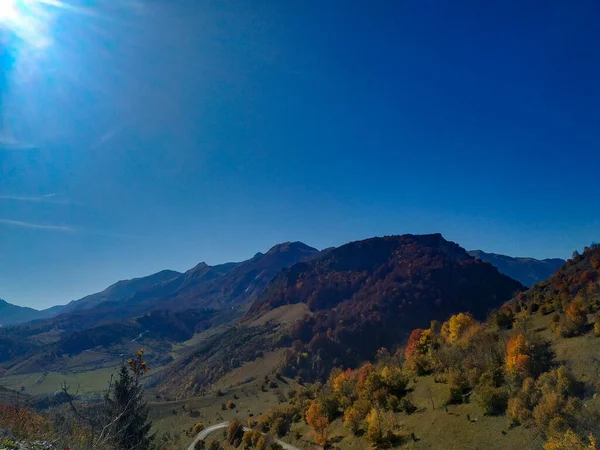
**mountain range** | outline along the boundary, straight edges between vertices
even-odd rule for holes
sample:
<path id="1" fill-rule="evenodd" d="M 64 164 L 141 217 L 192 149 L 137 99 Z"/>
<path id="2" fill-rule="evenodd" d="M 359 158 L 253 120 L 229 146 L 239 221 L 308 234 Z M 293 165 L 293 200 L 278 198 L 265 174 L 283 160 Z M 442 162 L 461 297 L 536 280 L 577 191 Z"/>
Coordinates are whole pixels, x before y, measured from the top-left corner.
<path id="1" fill-rule="evenodd" d="M 502 273 L 520 282 L 525 286 L 530 287 L 537 283 L 546 279 L 553 274 L 567 262 L 559 258 L 545 259 L 541 260 L 527 257 L 513 257 L 492 253 L 487 253 L 480 250 L 468 251 L 471 256 L 493 264 Z"/>
<path id="2" fill-rule="evenodd" d="M 114 320 L 135 316 L 156 308 L 179 310 L 200 307 L 207 307 L 220 309 L 250 302 L 256 298 L 279 271 L 296 263 L 316 258 L 323 253 L 301 242 L 287 242 L 274 246 L 264 254 L 259 252 L 253 258 L 238 263 L 234 262 L 211 266 L 203 262 L 183 273 L 170 270 L 165 270 L 143 277 L 120 281 L 99 292 L 68 303 L 39 311 L 31 308 L 16 306 L 0 299 L 0 325 L 7 326 L 64 315 L 76 315 L 89 317 L 82 326 L 93 326 L 103 319 Z M 474 250 L 467 252 L 473 257 L 491 263 L 501 272 L 529 287 L 553 274 L 566 262 L 559 258 L 539 260 L 532 258 L 520 258 Z"/>

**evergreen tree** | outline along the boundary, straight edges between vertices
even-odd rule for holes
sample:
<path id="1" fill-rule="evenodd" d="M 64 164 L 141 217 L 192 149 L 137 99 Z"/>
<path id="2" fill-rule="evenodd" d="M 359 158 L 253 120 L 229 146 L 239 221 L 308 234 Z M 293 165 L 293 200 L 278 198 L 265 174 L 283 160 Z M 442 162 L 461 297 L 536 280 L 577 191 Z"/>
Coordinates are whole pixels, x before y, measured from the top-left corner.
<path id="1" fill-rule="evenodd" d="M 127 360 L 129 367 L 125 365 L 121 367 L 118 379 L 115 383 L 109 403 L 109 416 L 112 421 L 112 430 L 113 442 L 117 450 L 144 450 L 149 449 L 154 438 L 150 433 L 152 423 L 148 421 L 149 409 L 143 397 L 143 389 L 140 383 L 140 377 L 147 371 L 146 364 L 142 359 L 143 351 L 139 350 L 136 359 Z"/>

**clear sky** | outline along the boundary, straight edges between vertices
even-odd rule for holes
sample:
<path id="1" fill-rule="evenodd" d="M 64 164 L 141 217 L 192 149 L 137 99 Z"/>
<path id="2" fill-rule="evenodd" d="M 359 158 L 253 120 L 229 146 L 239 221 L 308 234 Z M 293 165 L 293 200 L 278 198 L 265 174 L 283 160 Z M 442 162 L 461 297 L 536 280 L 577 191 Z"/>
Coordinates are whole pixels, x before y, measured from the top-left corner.
<path id="1" fill-rule="evenodd" d="M 4 32 L 0 76 L 1 103 L 0 186 L 0 296 L 9 302 L 41 308 L 75 299 L 122 279 L 145 275 L 166 268 L 184 270 L 202 261 L 213 263 L 245 259 L 281 241 L 296 240 L 321 248 L 377 235 L 438 232 L 466 247 L 516 256 L 565 257 L 600 237 L 600 3 L 596 0 L 488 1 L 224 1 L 172 0 L 104 1 L 83 9 L 82 2 L 39 8 L 36 28 L 23 29 L 18 37 Z"/>

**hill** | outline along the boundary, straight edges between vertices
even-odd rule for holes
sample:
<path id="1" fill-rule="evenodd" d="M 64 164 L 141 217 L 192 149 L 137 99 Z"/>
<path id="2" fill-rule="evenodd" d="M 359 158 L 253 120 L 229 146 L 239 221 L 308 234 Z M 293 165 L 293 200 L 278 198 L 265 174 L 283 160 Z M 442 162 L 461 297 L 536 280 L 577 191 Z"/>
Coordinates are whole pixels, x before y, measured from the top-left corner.
<path id="1" fill-rule="evenodd" d="M 229 308 L 254 300 L 262 291 L 276 274 L 282 270 L 299 262 L 312 260 L 321 254 L 318 250 L 300 242 L 287 242 L 273 246 L 266 254 L 258 252 L 253 258 L 237 263 L 231 263 L 215 266 L 210 266 L 202 263 L 178 277 L 171 282 L 153 290 L 141 291 L 127 300 L 126 307 L 135 308 L 137 304 L 146 307 L 157 305 L 170 309 L 185 309 L 201 307 L 220 309 Z"/>
<path id="2" fill-rule="evenodd" d="M 418 236 L 410 235 L 376 238 L 350 243 L 332 250 L 314 260 L 297 264 L 281 272 L 257 298 L 242 321 L 233 328 L 209 339 L 163 372 L 172 392 L 181 393 L 181 388 L 189 394 L 204 389 L 224 374 L 266 352 L 277 352 L 285 348 L 284 374 L 308 380 L 326 376 L 333 365 L 354 366 L 371 357 L 381 347 L 395 348 L 406 340 L 411 329 L 416 326 L 424 326 L 434 319 L 443 320 L 460 310 L 469 310 L 482 319 L 491 309 L 499 306 L 524 288 L 521 284 L 500 273 L 491 265 L 471 257 L 457 244 L 447 241 L 439 234 Z"/>
<path id="3" fill-rule="evenodd" d="M 0 300 L 0 326 L 14 325 L 29 322 L 35 320 L 49 317 L 54 315 L 54 311 L 46 310 L 41 311 L 26 307 L 22 307 L 11 304 L 1 299 Z"/>
<path id="4" fill-rule="evenodd" d="M 101 292 L 68 304 L 58 316 L 17 327 L 0 330 L 0 360 L 4 367 L 10 367 L 13 374 L 59 368 L 72 364 L 65 359 L 74 360 L 82 359 L 92 361 L 90 350 L 99 355 L 94 361 L 104 361 L 105 357 L 98 353 L 119 354 L 136 342 L 157 351 L 162 365 L 172 359 L 169 353 L 171 346 L 189 339 L 208 328 L 233 321 L 242 315 L 248 303 L 255 299 L 273 277 L 283 268 L 318 256 L 321 252 L 300 242 L 288 243 L 273 246 L 266 254 L 258 253 L 251 259 L 238 263 L 229 263 L 213 266 L 202 263 L 184 273 L 165 271 L 146 277 L 118 282 Z"/>
<path id="5" fill-rule="evenodd" d="M 330 372 L 327 382 L 302 386 L 289 394 L 289 399 L 280 405 L 262 412 L 255 422 L 256 429 L 278 433 L 285 441 L 302 448 L 309 448 L 310 443 L 326 446 L 333 443 L 339 449 L 373 448 L 450 449 L 480 448 L 501 450 L 531 448 L 550 450 L 594 450 L 600 431 L 600 362 L 597 356 L 600 349 L 600 247 L 589 247 L 583 254 L 569 261 L 547 280 L 518 295 L 491 313 L 485 321 L 479 321 L 466 311 L 451 316 L 444 322 L 432 321 L 429 325 L 412 330 L 406 346 L 395 351 L 392 347 L 372 353 L 368 362 L 355 369 L 338 366 Z M 305 356 L 298 354 L 288 361 L 295 364 Z M 305 417 L 306 422 L 297 421 L 293 417 Z"/>
<path id="6" fill-rule="evenodd" d="M 232 263 L 210 266 L 203 262 L 184 273 L 162 272 L 146 278 L 117 283 L 105 291 L 85 298 L 74 304 L 84 306 L 56 319 L 63 325 L 77 324 L 76 329 L 89 328 L 102 322 L 121 320 L 138 316 L 152 310 L 184 310 L 210 308 L 215 309 L 232 308 L 253 300 L 279 271 L 298 262 L 309 260 L 320 255 L 319 251 L 300 242 L 290 243 L 275 245 L 266 254 L 258 253 L 252 258 L 238 263 Z"/>
<path id="7" fill-rule="evenodd" d="M 470 257 L 464 249 L 446 240 L 440 234 L 391 236 L 349 243 L 333 250 L 315 261 L 296 265 L 280 274 L 250 308 L 249 318 L 286 304 L 305 303 L 313 315 L 308 316 L 291 331 L 291 340 L 303 342 L 310 355 L 320 361 L 330 361 L 337 365 L 353 365 L 368 357 L 380 347 L 393 347 L 405 339 L 412 328 L 428 324 L 430 320 L 442 320 L 460 310 L 470 311 L 475 317 L 482 318 L 493 308 L 497 307 L 524 288 L 521 284 L 500 273 L 492 265 Z M 306 377 L 306 369 L 298 368 L 302 376 Z"/>
<path id="8" fill-rule="evenodd" d="M 556 272 L 560 267 L 564 265 L 565 260 L 558 258 L 539 260 L 534 258 L 522 257 L 513 257 L 492 253 L 487 253 L 480 250 L 474 250 L 467 252 L 472 256 L 492 264 L 502 273 L 520 282 L 525 286 L 530 287 L 539 282 L 546 279 Z"/>

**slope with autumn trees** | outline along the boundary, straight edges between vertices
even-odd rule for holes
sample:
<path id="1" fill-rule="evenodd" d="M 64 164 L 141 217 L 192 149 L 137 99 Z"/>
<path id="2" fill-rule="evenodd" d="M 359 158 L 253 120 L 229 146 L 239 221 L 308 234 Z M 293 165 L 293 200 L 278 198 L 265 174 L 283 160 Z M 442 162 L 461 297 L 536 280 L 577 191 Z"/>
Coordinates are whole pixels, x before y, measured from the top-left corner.
<path id="1" fill-rule="evenodd" d="M 336 367 L 330 373 L 326 384 L 316 383 L 296 392 L 290 403 L 298 415 L 305 417 L 305 424 L 292 426 L 292 433 L 304 435 L 325 448 L 333 442 L 339 449 L 364 448 L 460 449 L 465 448 L 507 449 L 537 448 L 548 450 L 598 450 L 597 439 L 600 433 L 600 316 L 600 246 L 586 248 L 582 255 L 577 254 L 549 279 L 518 295 L 490 314 L 483 322 L 467 311 L 451 315 L 444 323 L 434 320 L 426 327 L 413 329 L 405 346 L 394 352 L 382 348 L 370 356 L 375 364 L 368 362 L 356 367 Z M 272 411 L 265 417 L 276 417 L 277 413 Z"/>
<path id="2" fill-rule="evenodd" d="M 502 274 L 490 264 L 472 258 L 457 244 L 447 241 L 439 234 L 390 236 L 353 242 L 332 250 L 316 260 L 298 264 L 280 274 L 250 308 L 247 317 L 251 318 L 283 305 L 305 303 L 312 313 L 296 323 L 290 331 L 289 339 L 294 345 L 289 354 L 288 374 L 310 379 L 326 375 L 332 365 L 354 365 L 369 357 L 380 347 L 392 348 L 406 339 L 411 329 L 428 323 L 434 319 L 442 320 L 459 311 L 470 311 L 476 318 L 483 318 L 491 309 L 499 306 L 524 288 L 521 284 Z M 299 358 L 303 353 L 309 356 Z"/>

